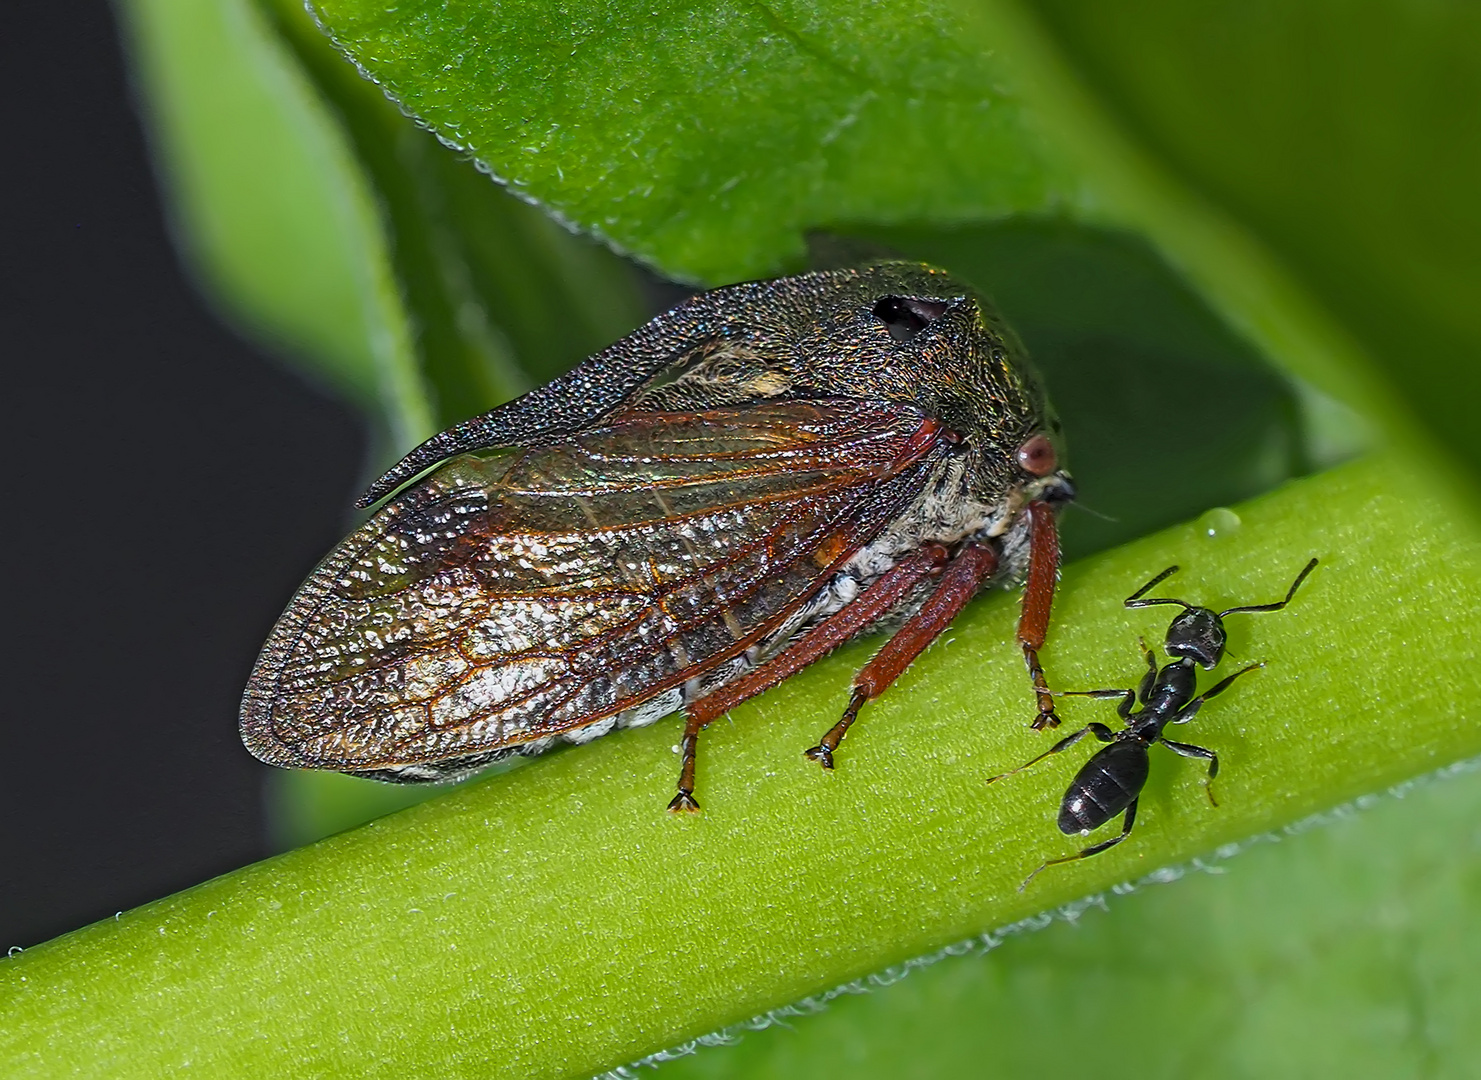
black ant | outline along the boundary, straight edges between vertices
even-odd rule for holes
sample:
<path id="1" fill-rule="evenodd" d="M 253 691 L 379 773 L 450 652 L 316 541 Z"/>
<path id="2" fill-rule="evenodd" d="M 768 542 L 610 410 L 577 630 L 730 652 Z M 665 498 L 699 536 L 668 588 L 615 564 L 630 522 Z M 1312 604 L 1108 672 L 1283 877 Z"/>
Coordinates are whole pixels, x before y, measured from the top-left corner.
<path id="1" fill-rule="evenodd" d="M 1210 670 L 1223 658 L 1226 641 L 1223 619 L 1230 614 L 1278 611 L 1285 607 L 1319 560 L 1312 558 L 1297 576 L 1283 600 L 1268 604 L 1232 607 L 1219 613 L 1172 598 L 1143 598 L 1147 592 L 1180 569 L 1175 564 L 1159 574 L 1123 601 L 1128 609 L 1173 603 L 1185 610 L 1171 621 L 1163 649 L 1173 660 L 1159 671 L 1154 654 L 1141 642 L 1148 668 L 1137 690 L 1112 689 L 1061 693 L 1066 696 L 1122 699 L 1116 710 L 1127 727 L 1114 732 L 1101 723 L 1092 723 L 1060 740 L 1049 750 L 1016 769 L 987 780 L 988 784 L 1023 770 L 1074 745 L 1088 734 L 1109 745 L 1099 750 L 1074 776 L 1059 807 L 1058 827 L 1065 835 L 1087 834 L 1125 811 L 1121 834 L 1066 857 L 1045 861 L 1022 882 L 1020 892 L 1046 867 L 1094 856 L 1125 840 L 1133 829 L 1139 796 L 1149 775 L 1149 748 L 1156 742 L 1182 756 L 1209 762 L 1205 788 L 1211 803 L 1217 807 L 1210 784 L 1218 772 L 1218 755 L 1203 747 L 1167 740 L 1162 733 L 1167 725 L 1190 722 L 1205 702 L 1224 692 L 1239 677 L 1265 664 L 1250 664 L 1196 697 L 1196 664 Z M 1131 712 L 1139 697 L 1142 708 Z"/>

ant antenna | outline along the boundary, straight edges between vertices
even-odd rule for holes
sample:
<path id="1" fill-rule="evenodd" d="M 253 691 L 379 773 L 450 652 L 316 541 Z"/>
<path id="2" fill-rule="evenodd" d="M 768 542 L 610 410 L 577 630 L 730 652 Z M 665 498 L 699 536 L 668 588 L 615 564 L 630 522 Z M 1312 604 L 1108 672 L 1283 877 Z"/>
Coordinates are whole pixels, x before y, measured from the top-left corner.
<path id="1" fill-rule="evenodd" d="M 1288 604 L 1301 584 L 1318 563 L 1318 559 L 1313 557 L 1300 572 L 1290 587 L 1284 599 L 1278 602 L 1267 604 L 1234 607 L 1219 613 L 1220 619 L 1230 614 L 1237 613 L 1248 613 L 1271 612 L 1280 610 Z"/>
<path id="2" fill-rule="evenodd" d="M 1142 599 L 1145 593 L 1179 570 L 1179 565 L 1173 565 L 1164 570 L 1145 584 L 1124 601 L 1124 606 L 1128 608 L 1138 608 L 1157 605 L 1174 604 L 1191 610 L 1193 606 L 1181 600 L 1172 598 L 1154 598 Z"/>

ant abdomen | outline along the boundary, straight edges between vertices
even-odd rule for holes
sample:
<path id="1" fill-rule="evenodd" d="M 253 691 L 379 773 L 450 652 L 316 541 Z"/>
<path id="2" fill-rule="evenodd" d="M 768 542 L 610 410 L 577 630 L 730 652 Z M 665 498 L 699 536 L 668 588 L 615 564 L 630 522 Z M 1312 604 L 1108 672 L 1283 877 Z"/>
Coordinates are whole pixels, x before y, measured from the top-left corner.
<path id="1" fill-rule="evenodd" d="M 1122 813 L 1140 793 L 1149 775 L 1149 756 L 1145 746 L 1137 742 L 1119 741 L 1107 745 L 1090 759 L 1074 777 L 1062 802 L 1058 817 L 1058 828 L 1066 835 L 1090 832 Z"/>

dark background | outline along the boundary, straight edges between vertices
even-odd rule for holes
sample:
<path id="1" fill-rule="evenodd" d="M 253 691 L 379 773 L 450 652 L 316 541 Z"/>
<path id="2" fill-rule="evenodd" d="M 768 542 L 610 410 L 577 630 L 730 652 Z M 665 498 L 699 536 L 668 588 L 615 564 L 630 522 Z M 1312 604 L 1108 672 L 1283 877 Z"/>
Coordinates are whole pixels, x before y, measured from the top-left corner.
<path id="1" fill-rule="evenodd" d="M 293 587 L 341 534 L 360 476 L 366 436 L 356 415 L 273 361 L 222 324 L 191 284 L 172 249 L 112 14 L 100 0 L 24 6 L 7 14 L 0 56 L 11 96 L 0 224 L 0 337 L 4 350 L 0 430 L 5 462 L 0 557 L 3 587 L 0 824 L 0 946 L 29 945 L 260 858 L 267 853 L 261 806 L 265 770 L 247 755 L 236 736 L 236 706 L 256 650 Z"/>

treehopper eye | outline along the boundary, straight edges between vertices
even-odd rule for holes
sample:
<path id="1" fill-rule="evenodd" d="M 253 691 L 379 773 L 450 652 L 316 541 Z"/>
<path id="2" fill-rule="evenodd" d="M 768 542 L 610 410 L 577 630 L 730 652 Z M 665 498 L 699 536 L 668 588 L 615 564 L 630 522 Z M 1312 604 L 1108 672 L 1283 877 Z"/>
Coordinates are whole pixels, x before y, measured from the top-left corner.
<path id="1" fill-rule="evenodd" d="M 329 555 L 298 591 L 261 652 L 244 696 L 240 728 L 249 751 L 272 766 L 329 769 L 396 782 L 451 780 L 510 754 L 531 754 L 685 711 L 681 777 L 670 810 L 692 810 L 697 735 L 712 720 L 872 627 L 897 628 L 856 677 L 846 712 L 807 754 L 827 768 L 861 706 L 882 692 L 984 586 L 1027 580 L 1018 636 L 1037 696 L 1036 728 L 1059 723 L 1037 655 L 1045 637 L 1058 563 L 1055 511 L 1073 497 L 1052 412 L 1012 337 L 988 308 L 944 272 L 917 263 L 885 263 L 721 288 L 686 301 L 542 388 L 427 440 L 372 486 L 361 505 L 393 496 Z"/>

